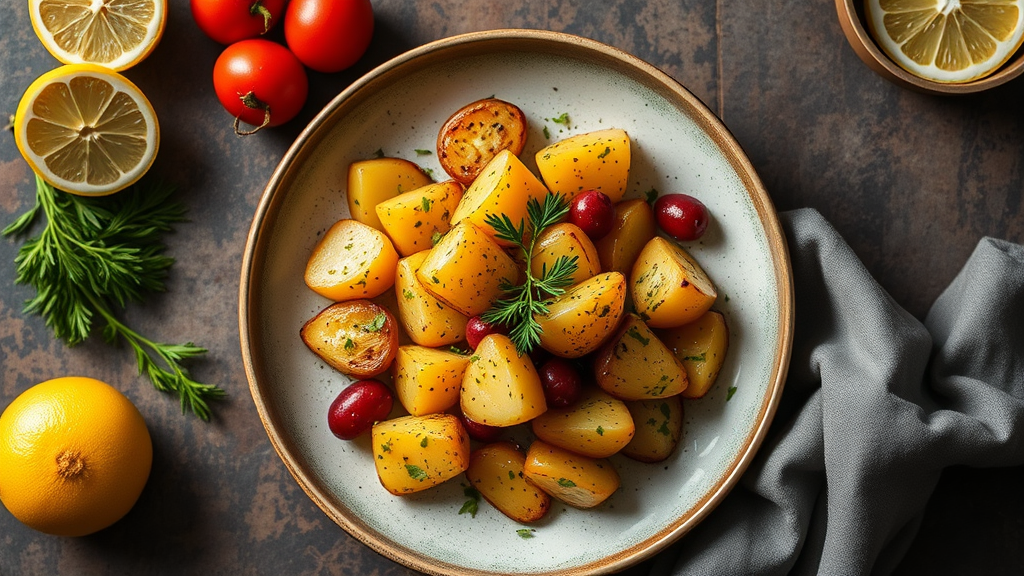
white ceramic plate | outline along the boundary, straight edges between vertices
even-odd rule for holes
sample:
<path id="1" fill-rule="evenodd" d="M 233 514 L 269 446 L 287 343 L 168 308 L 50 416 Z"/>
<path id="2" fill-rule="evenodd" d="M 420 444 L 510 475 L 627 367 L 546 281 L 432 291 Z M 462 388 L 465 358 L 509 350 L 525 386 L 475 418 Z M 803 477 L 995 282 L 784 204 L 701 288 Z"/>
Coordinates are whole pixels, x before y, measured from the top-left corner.
<path id="1" fill-rule="evenodd" d="M 242 350 L 253 397 L 272 443 L 301 487 L 340 526 L 374 549 L 410 567 L 430 573 L 592 573 L 618 571 L 663 549 L 703 519 L 735 483 L 763 439 L 780 394 L 788 363 L 792 321 L 792 286 L 784 239 L 771 203 L 746 157 L 718 120 L 692 95 L 657 69 L 610 47 L 589 40 L 552 32 L 508 30 L 458 36 L 421 47 L 381 66 L 339 95 L 302 133 L 272 176 L 255 216 L 243 264 L 240 304 Z M 650 190 L 691 193 L 704 201 L 714 218 L 702 241 L 687 246 L 716 283 L 720 296 L 716 308 L 726 315 L 732 343 L 718 382 L 704 399 L 685 402 L 684 440 L 674 456 L 660 464 L 643 464 L 618 456 L 611 457 L 622 478 L 621 488 L 599 508 L 583 511 L 556 503 L 527 540 L 516 533 L 521 527 L 482 501 L 478 515 L 457 514 L 465 499 L 463 476 L 426 492 L 404 497 L 391 496 L 377 481 L 367 438 L 348 443 L 334 438 L 326 425 L 327 407 L 349 380 L 320 361 L 299 341 L 299 327 L 329 303 L 305 287 L 302 279 L 305 262 L 319 236 L 335 221 L 348 216 L 345 196 L 347 167 L 352 161 L 373 157 L 376 151 L 412 160 L 444 177 L 434 155 L 417 156 L 416 149 L 433 150 L 440 125 L 461 105 L 493 95 L 521 106 L 531 124 L 523 159 L 533 169 L 532 154 L 552 140 L 597 129 L 619 126 L 631 135 L 633 159 L 628 196 L 639 196 Z M 570 127 L 547 120 L 568 112 Z"/>

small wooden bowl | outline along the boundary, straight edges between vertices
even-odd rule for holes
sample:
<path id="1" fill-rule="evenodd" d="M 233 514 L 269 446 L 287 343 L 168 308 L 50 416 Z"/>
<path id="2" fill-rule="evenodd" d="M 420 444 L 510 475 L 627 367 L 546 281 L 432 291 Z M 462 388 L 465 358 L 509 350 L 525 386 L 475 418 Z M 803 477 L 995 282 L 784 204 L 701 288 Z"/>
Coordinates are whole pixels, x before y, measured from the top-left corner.
<path id="1" fill-rule="evenodd" d="M 902 87 L 930 94 L 947 95 L 971 94 L 1001 85 L 1021 75 L 1024 70 L 1024 50 L 1018 50 L 1011 59 L 991 75 L 974 81 L 963 83 L 946 83 L 931 81 L 912 74 L 901 67 L 890 59 L 875 42 L 867 28 L 863 5 L 863 0 L 835 0 L 839 21 L 849 43 L 859 57 L 873 70 L 884 78 Z"/>

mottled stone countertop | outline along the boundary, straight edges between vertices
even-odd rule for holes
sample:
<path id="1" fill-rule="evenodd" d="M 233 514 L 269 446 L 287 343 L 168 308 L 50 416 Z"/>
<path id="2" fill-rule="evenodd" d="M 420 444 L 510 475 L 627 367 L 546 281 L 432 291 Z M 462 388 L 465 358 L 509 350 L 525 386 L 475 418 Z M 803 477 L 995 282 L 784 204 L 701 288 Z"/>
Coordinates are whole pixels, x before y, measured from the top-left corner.
<path id="1" fill-rule="evenodd" d="M 168 237 L 169 253 L 176 258 L 166 292 L 126 311 L 125 317 L 142 331 L 167 341 L 194 340 L 210 353 L 190 366 L 197 379 L 221 385 L 228 393 L 209 424 L 182 414 L 177 403 L 139 378 L 130 350 L 109 347 L 98 337 L 71 349 L 55 339 L 39 318 L 21 313 L 30 290 L 14 283 L 14 260 L 19 242 L 0 240 L 0 407 L 38 381 L 65 374 L 89 375 L 115 384 L 137 404 L 149 426 L 154 440 L 154 463 L 148 485 L 133 510 L 115 526 L 83 539 L 57 538 L 33 532 L 0 508 L 0 574 L 409 574 L 409 570 L 375 553 L 339 528 L 305 496 L 271 447 L 250 396 L 240 356 L 237 309 L 240 262 L 252 216 L 269 175 L 300 129 L 342 88 L 386 59 L 429 41 L 471 31 L 499 28 L 543 28 L 589 37 L 627 51 L 661 68 L 701 98 L 725 123 L 748 154 L 779 210 L 813 206 L 832 222 L 891 296 L 920 319 L 984 235 L 1024 243 L 1024 79 L 980 95 L 956 98 L 931 97 L 895 87 L 865 67 L 845 41 L 832 2 L 669 0 L 573 0 L 434 1 L 374 0 L 376 31 L 369 51 L 353 69 L 333 75 L 310 73 L 310 97 L 299 117 L 290 124 L 246 138 L 235 137 L 213 91 L 210 72 L 221 49 L 194 25 L 187 0 L 169 0 L 169 21 L 161 44 L 145 62 L 125 73 L 149 96 L 163 124 L 161 151 L 152 172 L 173 184 L 190 217 Z M 1024 468 L 983 469 L 953 468 L 944 472 L 919 533 L 896 574 L 1024 574 Z M 31 81 L 57 64 L 34 36 L 24 0 L 0 11 L 0 112 L 6 120 Z M 33 178 L 8 131 L 0 133 L 0 223 L 5 224 L 32 205 Z"/>

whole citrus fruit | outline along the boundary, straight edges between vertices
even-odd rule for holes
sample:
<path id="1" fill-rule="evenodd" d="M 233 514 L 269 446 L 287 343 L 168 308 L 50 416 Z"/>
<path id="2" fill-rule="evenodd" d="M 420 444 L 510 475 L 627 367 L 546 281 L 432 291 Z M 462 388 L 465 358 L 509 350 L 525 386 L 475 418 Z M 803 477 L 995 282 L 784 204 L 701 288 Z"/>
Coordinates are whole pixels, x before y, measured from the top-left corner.
<path id="1" fill-rule="evenodd" d="M 63 377 L 37 384 L 19 395 L 0 416 L 0 500 L 15 517 L 33 529 L 60 536 L 82 536 L 105 528 L 124 516 L 136 502 L 148 478 L 152 461 L 152 443 L 145 422 L 137 409 L 122 393 L 101 381 L 84 377 Z"/>

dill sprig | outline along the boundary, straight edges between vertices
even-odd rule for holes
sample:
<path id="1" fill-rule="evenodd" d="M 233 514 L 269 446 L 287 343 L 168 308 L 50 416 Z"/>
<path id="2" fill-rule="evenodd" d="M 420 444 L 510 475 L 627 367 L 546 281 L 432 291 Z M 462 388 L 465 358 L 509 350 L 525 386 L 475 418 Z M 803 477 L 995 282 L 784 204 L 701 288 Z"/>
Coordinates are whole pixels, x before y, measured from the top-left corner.
<path id="1" fill-rule="evenodd" d="M 544 264 L 539 278 L 533 275 L 531 264 L 536 240 L 546 228 L 558 222 L 568 213 L 569 203 L 563 196 L 549 192 L 542 203 L 532 197 L 527 204 L 529 226 L 521 219 L 517 227 L 505 213 L 500 216 L 488 214 L 485 221 L 494 229 L 496 238 L 510 242 L 523 251 L 525 266 L 525 281 L 518 285 L 503 281 L 500 287 L 505 297 L 499 300 L 480 317 L 486 322 L 509 326 L 509 336 L 520 354 L 529 353 L 540 341 L 541 328 L 534 316 L 547 314 L 549 305 L 552 299 L 564 293 L 571 284 L 573 275 L 577 269 L 577 257 L 559 256 L 549 270 Z"/>
<path id="2" fill-rule="evenodd" d="M 167 273 L 174 260 L 164 254 L 163 233 L 171 231 L 173 224 L 184 220 L 185 206 L 168 200 L 173 189 L 166 185 L 134 186 L 111 197 L 85 198 L 57 190 L 37 176 L 35 204 L 2 231 L 4 236 L 24 236 L 41 214 L 45 219 L 45 226 L 38 236 L 26 240 L 15 259 L 17 283 L 30 285 L 36 293 L 25 305 L 24 312 L 40 315 L 58 338 L 73 346 L 89 338 L 95 319 L 104 321 L 103 337 L 110 344 L 124 338 L 135 354 L 140 374 L 146 375 L 158 390 L 178 394 L 183 411 L 190 410 L 205 421 L 211 416 L 208 401 L 224 397 L 223 389 L 194 381 L 180 362 L 204 354 L 206 350 L 193 344 L 163 344 L 146 338 L 117 319 L 112 310 L 115 305 L 123 309 L 130 302 L 141 302 L 146 294 L 164 291 Z"/>

